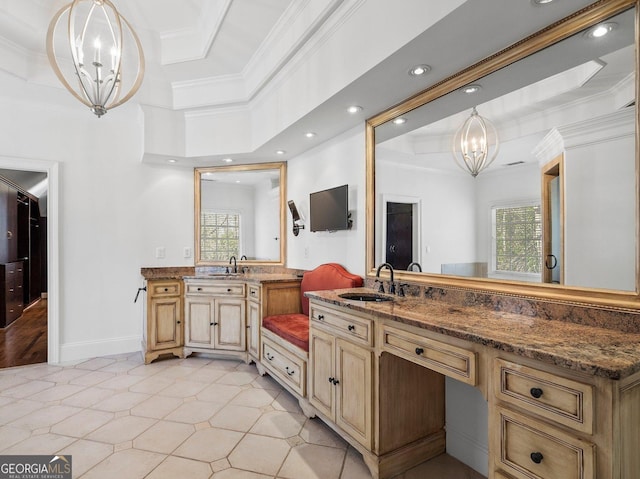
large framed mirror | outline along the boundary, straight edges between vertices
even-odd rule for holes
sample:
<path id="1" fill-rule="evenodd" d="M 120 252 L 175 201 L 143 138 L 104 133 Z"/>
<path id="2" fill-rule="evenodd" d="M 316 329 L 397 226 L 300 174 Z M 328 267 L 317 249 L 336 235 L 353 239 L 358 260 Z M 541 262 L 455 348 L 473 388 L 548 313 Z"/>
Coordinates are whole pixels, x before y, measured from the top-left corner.
<path id="1" fill-rule="evenodd" d="M 600 1 L 431 87 L 420 94 L 368 120 L 367 127 L 367 276 L 375 275 L 378 264 L 391 263 L 399 279 L 436 286 L 447 286 L 557 300 L 636 308 L 640 305 L 638 290 L 638 186 L 637 43 L 638 5 L 636 0 Z M 469 161 L 488 151 L 488 161 L 494 147 L 478 146 L 492 139 L 461 138 L 472 130 L 462 126 L 476 113 L 494 125 L 498 139 L 497 156 L 480 174 L 460 166 L 454 155 L 465 149 Z"/>
<path id="2" fill-rule="evenodd" d="M 286 257 L 286 222 L 285 209 L 286 187 L 286 162 L 281 162 L 270 163 L 199 168 L 195 168 L 195 262 L 196 266 L 209 265 L 228 265 L 231 257 L 235 257 L 237 263 L 256 265 L 284 265 Z"/>

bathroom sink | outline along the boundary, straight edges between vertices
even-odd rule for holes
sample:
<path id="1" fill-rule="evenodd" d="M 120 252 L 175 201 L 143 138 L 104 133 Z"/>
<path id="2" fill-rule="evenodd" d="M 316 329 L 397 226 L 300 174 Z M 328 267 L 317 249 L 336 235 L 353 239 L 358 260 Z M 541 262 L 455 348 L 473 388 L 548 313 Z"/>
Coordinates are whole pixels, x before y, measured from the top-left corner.
<path id="1" fill-rule="evenodd" d="M 207 276 L 212 277 L 233 277 L 241 275 L 238 273 L 227 272 L 229 273 L 224 272 L 221 272 L 217 273 L 208 273 Z"/>
<path id="2" fill-rule="evenodd" d="M 379 302 L 391 301 L 394 299 L 391 297 L 374 293 L 347 293 L 339 294 L 339 297 L 348 300 L 363 301 L 372 302 L 370 301 Z"/>

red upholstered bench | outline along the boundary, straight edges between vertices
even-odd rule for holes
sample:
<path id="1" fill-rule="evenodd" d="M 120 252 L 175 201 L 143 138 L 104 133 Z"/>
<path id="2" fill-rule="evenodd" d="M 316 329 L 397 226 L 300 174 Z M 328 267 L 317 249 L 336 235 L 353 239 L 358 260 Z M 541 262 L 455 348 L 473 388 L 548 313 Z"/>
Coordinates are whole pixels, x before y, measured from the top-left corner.
<path id="1" fill-rule="evenodd" d="M 301 284 L 301 293 L 302 313 L 287 314 L 265 317 L 262 322 L 262 326 L 273 333 L 307 352 L 309 348 L 309 299 L 304 296 L 304 292 L 361 287 L 364 280 L 359 276 L 350 273 L 337 263 L 328 263 L 319 266 L 315 269 L 304 274 Z"/>

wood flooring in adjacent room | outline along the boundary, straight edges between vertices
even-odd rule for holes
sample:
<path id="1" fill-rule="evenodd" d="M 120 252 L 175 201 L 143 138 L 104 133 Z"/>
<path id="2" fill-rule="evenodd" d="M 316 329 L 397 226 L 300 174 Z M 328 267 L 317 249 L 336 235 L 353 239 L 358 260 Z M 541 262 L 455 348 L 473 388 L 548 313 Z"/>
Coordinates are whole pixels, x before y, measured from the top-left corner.
<path id="1" fill-rule="evenodd" d="M 46 362 L 47 358 L 47 299 L 40 299 L 23 312 L 22 316 L 5 328 L 0 329 L 0 368 L 4 368 Z"/>

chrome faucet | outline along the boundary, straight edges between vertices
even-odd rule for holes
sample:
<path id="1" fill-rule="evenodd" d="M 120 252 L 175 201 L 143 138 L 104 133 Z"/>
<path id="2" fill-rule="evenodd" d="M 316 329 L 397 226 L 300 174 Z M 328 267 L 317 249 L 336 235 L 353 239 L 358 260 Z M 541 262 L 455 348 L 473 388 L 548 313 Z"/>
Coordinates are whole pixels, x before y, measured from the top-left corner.
<path id="1" fill-rule="evenodd" d="M 379 292 L 384 293 L 384 287 L 383 282 L 379 278 L 381 269 L 385 268 L 389 269 L 390 273 L 390 277 L 389 294 L 395 294 L 394 271 L 392 265 L 388 263 L 383 263 L 379 265 L 376 271 L 376 282 L 380 283 Z"/>
<path id="2" fill-rule="evenodd" d="M 237 265 L 236 257 L 235 256 L 231 256 L 229 260 L 229 262 L 230 266 L 233 262 L 233 273 L 237 273 L 238 272 Z"/>
<path id="3" fill-rule="evenodd" d="M 413 262 L 409 264 L 407 268 L 407 271 L 413 271 L 413 267 L 416 266 L 417 266 L 418 270 L 418 272 L 422 272 L 422 269 L 420 264 L 416 262 Z"/>

